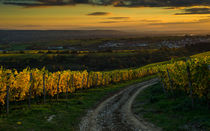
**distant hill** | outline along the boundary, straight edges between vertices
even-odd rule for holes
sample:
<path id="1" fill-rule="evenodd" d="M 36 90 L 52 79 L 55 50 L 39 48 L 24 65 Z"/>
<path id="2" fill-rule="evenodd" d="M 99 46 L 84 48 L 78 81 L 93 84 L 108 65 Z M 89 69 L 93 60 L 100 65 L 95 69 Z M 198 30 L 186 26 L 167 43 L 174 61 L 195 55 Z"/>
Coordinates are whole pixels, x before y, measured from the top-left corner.
<path id="1" fill-rule="evenodd" d="M 8 43 L 15 42 L 13 43 L 25 42 L 36 42 L 43 41 L 62 40 L 76 39 L 80 39 L 104 38 L 113 38 L 131 35 L 131 34 L 125 32 L 113 30 L 0 30 L 0 43 Z"/>
<path id="2" fill-rule="evenodd" d="M 127 32 L 115 30 L 0 30 L 0 44 L 14 43 L 18 43 L 45 42 L 49 42 L 63 40 L 82 39 L 86 39 L 105 38 L 120 38 L 145 37 L 164 36 L 176 36 L 195 35 L 210 34 L 210 31 L 200 31 L 196 30 L 182 31 L 148 31 L 144 32 L 138 31 L 127 31 Z M 204 32 L 202 33 L 197 33 L 199 32 Z"/>

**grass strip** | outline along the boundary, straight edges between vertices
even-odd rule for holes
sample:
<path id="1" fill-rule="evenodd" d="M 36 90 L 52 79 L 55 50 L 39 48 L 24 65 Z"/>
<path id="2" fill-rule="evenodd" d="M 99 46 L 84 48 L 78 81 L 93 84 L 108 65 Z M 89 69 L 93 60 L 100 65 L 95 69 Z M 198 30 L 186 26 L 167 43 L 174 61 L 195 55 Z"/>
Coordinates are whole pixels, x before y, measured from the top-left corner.
<path id="1" fill-rule="evenodd" d="M 138 116 L 143 118 L 148 121 L 152 123 L 166 131 L 202 131 L 210 131 L 210 111 L 207 107 L 206 103 L 201 100 L 199 100 L 195 101 L 195 106 L 192 110 L 191 105 L 191 99 L 183 94 L 179 94 L 176 98 L 170 98 L 165 95 L 162 90 L 161 84 L 160 83 L 146 89 L 141 92 L 140 92 L 135 101 L 132 108 L 134 113 Z"/>

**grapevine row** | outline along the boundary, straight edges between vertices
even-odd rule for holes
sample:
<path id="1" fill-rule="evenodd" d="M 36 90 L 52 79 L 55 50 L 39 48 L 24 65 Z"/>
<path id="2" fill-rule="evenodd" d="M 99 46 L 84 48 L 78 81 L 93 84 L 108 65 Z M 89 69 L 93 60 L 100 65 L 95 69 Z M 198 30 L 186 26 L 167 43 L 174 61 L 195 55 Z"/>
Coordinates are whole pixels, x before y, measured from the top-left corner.
<path id="1" fill-rule="evenodd" d="M 142 77 L 159 73 L 161 79 L 165 90 L 170 92 L 177 91 L 181 91 L 190 96 L 193 97 L 205 98 L 210 99 L 210 94 L 209 81 L 210 75 L 208 66 L 209 64 L 209 56 L 198 56 L 190 59 L 186 61 L 179 61 L 171 62 L 171 64 L 154 64 L 136 69 L 118 70 L 103 72 L 72 71 L 68 70 L 55 72 L 50 72 L 44 69 L 31 69 L 27 68 L 22 71 L 18 72 L 17 70 L 4 69 L 2 66 L 0 69 L 0 105 L 5 105 L 6 101 L 18 101 L 27 100 L 28 98 L 32 99 L 38 96 L 49 96 L 54 97 L 55 95 L 58 99 L 59 94 L 63 93 L 67 94 L 72 93 L 79 89 L 86 89 L 90 88 L 103 86 L 124 81 L 136 79 Z M 189 70 L 188 72 L 187 67 Z"/>
<path id="2" fill-rule="evenodd" d="M 187 95 L 193 98 L 203 98 L 209 100 L 210 98 L 210 79 L 209 60 L 209 56 L 204 56 L 206 57 L 197 57 L 188 59 L 185 61 L 178 61 L 159 67 L 159 74 L 161 78 L 163 84 L 164 90 L 168 91 L 169 92 L 173 92 L 175 91 L 182 92 Z"/>
<path id="3" fill-rule="evenodd" d="M 3 69 L 2 67 L 0 70 L 0 102 L 3 106 L 6 100 L 7 88 L 9 88 L 9 101 L 20 101 L 28 99 L 28 97 L 33 98 L 37 96 L 43 96 L 47 95 L 53 97 L 61 93 L 72 93 L 79 89 L 85 89 L 99 86 L 103 86 L 108 85 L 112 83 L 117 83 L 123 81 L 135 79 L 148 75 L 151 75 L 157 73 L 157 69 L 153 68 L 144 68 L 124 70 L 119 70 L 103 72 L 98 72 L 76 71 L 70 71 L 70 70 L 54 72 L 54 73 L 48 71 L 44 69 L 41 70 L 37 69 L 25 69 L 19 72 L 15 70 Z"/>

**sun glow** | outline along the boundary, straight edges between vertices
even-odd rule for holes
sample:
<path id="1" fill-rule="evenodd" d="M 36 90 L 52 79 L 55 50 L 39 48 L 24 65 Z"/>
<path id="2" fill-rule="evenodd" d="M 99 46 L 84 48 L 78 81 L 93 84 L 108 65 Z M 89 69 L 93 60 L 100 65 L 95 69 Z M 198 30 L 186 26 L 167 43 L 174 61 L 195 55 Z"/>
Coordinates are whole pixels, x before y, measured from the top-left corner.
<path id="1" fill-rule="evenodd" d="M 83 4 L 79 4 L 74 6 L 72 5 L 60 6 L 24 7 L 9 5 L 0 5 L 0 29 L 9 29 L 40 30 L 51 30 L 49 29 L 58 30 L 85 29 L 111 29 L 135 31 L 165 31 L 188 30 L 207 30 L 206 26 L 210 27 L 210 16 L 208 13 L 204 14 L 199 14 L 199 12 L 194 14 L 185 14 L 183 13 L 186 9 L 191 8 L 209 8 L 205 6 L 183 7 L 177 8 L 155 7 L 134 7 L 136 8 L 105 6 L 98 6 Z"/>

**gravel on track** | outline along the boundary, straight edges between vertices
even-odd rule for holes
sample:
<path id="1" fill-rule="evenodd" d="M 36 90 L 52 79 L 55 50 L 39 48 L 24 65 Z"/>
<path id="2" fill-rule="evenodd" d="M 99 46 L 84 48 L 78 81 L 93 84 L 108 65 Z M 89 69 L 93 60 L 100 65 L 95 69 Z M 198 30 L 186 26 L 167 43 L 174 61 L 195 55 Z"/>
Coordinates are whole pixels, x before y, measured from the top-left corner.
<path id="1" fill-rule="evenodd" d="M 88 111 L 87 116 L 83 117 L 79 126 L 80 131 L 157 131 L 161 130 L 160 128 L 156 127 L 152 124 L 147 122 L 140 118 L 137 118 L 132 112 L 132 104 L 138 94 L 144 89 L 155 84 L 160 80 L 156 78 L 147 81 L 132 85 L 127 87 L 121 91 L 108 98 L 104 101 L 99 104 L 95 109 Z"/>

